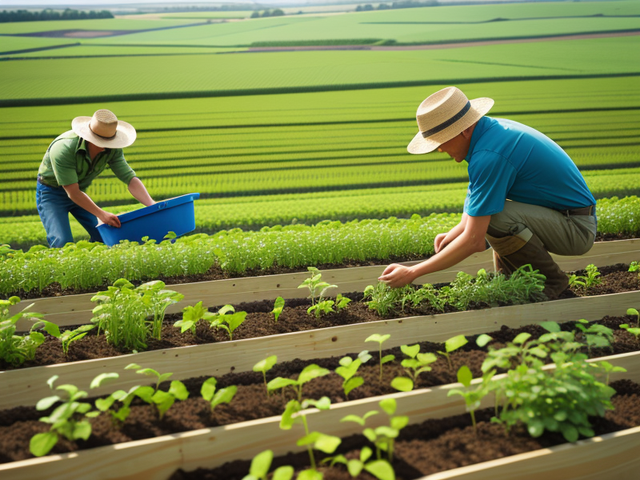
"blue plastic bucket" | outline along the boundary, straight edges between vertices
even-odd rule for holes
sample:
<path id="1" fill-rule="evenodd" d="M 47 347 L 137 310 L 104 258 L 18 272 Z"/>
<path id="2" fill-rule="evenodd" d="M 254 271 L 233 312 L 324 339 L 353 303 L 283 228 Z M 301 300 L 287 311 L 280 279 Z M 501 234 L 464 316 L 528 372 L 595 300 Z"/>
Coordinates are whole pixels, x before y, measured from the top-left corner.
<path id="1" fill-rule="evenodd" d="M 200 193 L 192 193 L 158 202 L 153 205 L 130 212 L 118 215 L 122 226 L 118 228 L 105 224 L 101 224 L 97 228 L 105 244 L 109 246 L 117 244 L 122 240 L 136 241 L 140 242 L 142 238 L 146 236 L 159 242 L 171 231 L 175 232 L 178 237 L 195 230 L 194 200 L 199 198 Z"/>

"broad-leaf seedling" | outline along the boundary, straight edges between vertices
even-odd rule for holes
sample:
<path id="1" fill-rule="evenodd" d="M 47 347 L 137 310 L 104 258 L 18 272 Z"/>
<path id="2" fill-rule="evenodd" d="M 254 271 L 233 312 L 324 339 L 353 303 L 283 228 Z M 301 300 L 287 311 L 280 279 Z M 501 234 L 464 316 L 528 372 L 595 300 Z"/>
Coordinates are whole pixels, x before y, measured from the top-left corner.
<path id="1" fill-rule="evenodd" d="M 269 450 L 266 450 L 256 455 L 252 460 L 249 473 L 242 480 L 268 480 L 269 472 L 273 458 L 273 451 Z M 292 480 L 294 473 L 294 469 L 290 466 L 281 466 L 274 471 L 271 477 L 271 480 Z"/>
<path id="2" fill-rule="evenodd" d="M 365 357 L 371 357 L 365 352 L 362 352 L 355 360 L 348 356 L 341 358 L 339 362 L 341 366 L 336 368 L 335 372 L 344 379 L 342 386 L 347 399 L 350 392 L 364 383 L 363 377 L 355 376 L 356 372 L 363 362 L 362 358 L 364 353 Z"/>
<path id="3" fill-rule="evenodd" d="M 401 346 L 401 351 L 409 358 L 403 359 L 401 363 L 410 378 L 404 377 L 397 377 L 392 380 L 391 386 L 400 391 L 409 391 L 413 390 L 419 374 L 431 370 L 430 364 L 435 362 L 438 358 L 432 353 L 420 353 L 420 345 L 416 344 L 411 346 L 405 345 Z"/>
<path id="4" fill-rule="evenodd" d="M 445 351 L 436 352 L 446 357 L 448 362 L 449 368 L 453 371 L 453 366 L 450 355 L 452 352 L 460 348 L 468 343 L 467 338 L 463 335 L 459 335 L 448 339 L 445 343 Z"/>
<path id="5" fill-rule="evenodd" d="M 377 342 L 379 345 L 380 372 L 379 378 L 382 382 L 382 372 L 383 374 L 382 365 L 392 361 L 395 359 L 395 356 L 391 354 L 382 357 L 382 344 L 390 338 L 390 334 L 381 335 L 379 334 L 373 334 L 367 338 L 364 342 Z"/>
<path id="6" fill-rule="evenodd" d="M 274 303 L 274 307 L 271 313 L 274 315 L 274 320 L 277 324 L 278 319 L 282 312 L 285 304 L 283 297 L 279 296 L 278 296 L 275 301 Z"/>
<path id="7" fill-rule="evenodd" d="M 193 335 L 196 335 L 196 327 L 199 320 L 203 319 L 209 322 L 213 321 L 215 317 L 214 313 L 210 312 L 203 306 L 202 300 L 193 306 L 188 306 L 183 309 L 183 319 L 174 323 L 174 327 L 181 327 L 181 334 L 189 330 L 191 331 Z"/>
<path id="8" fill-rule="evenodd" d="M 253 372 L 262 372 L 266 391 L 268 397 L 269 393 L 266 378 L 266 372 L 270 370 L 277 362 L 277 355 L 272 355 L 263 360 L 260 361 L 253 366 Z"/>
<path id="9" fill-rule="evenodd" d="M 203 384 L 201 388 L 201 394 L 205 401 L 210 402 L 212 413 L 217 405 L 224 403 L 229 404 L 237 392 L 237 386 L 233 385 L 216 391 L 217 380 L 213 377 L 209 377 Z"/>
<path id="10" fill-rule="evenodd" d="M 159 414 L 159 418 L 162 419 L 167 410 L 174 404 L 175 400 L 184 400 L 188 398 L 189 392 L 181 381 L 172 381 L 169 390 L 166 392 L 159 389 L 161 383 L 169 379 L 174 374 L 170 373 L 161 374 L 155 370 L 150 368 L 143 368 L 133 362 L 125 367 L 126 370 L 136 370 L 136 373 L 142 374 L 156 378 L 156 387 L 142 386 L 136 389 L 134 394 L 146 402 L 156 406 Z"/>

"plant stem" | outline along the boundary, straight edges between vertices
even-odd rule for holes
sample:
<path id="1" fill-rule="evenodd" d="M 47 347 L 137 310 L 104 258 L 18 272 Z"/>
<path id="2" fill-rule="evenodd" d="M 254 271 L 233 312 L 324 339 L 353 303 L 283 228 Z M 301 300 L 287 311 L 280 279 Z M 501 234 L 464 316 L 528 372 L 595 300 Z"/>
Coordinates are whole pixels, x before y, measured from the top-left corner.
<path id="1" fill-rule="evenodd" d="M 312 447 L 308 444 L 307 449 L 310 457 L 310 461 L 312 469 L 316 471 L 316 465 Z M 309 431 L 307 422 L 306 417 L 305 415 L 301 415 L 301 416 L 305 430 L 305 435 L 309 435 Z"/>

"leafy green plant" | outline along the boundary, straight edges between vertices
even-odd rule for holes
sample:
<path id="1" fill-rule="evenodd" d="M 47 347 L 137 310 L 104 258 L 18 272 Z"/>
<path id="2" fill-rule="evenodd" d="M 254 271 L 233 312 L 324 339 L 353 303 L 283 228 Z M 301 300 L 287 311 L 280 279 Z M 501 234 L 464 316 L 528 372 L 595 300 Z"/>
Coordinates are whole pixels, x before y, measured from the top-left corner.
<path id="1" fill-rule="evenodd" d="M 478 385 L 475 389 L 471 389 L 471 384 L 473 377 L 472 373 L 468 366 L 464 365 L 457 371 L 457 376 L 458 382 L 462 384 L 466 389 L 453 389 L 449 391 L 447 396 L 459 395 L 464 398 L 466 405 L 466 410 L 470 413 L 474 430 L 477 434 L 477 428 L 475 416 L 475 411 L 479 408 L 482 399 L 487 393 L 487 378 L 483 378 L 484 382 Z M 495 371 L 488 372 L 488 378 L 492 377 Z"/>
<path id="2" fill-rule="evenodd" d="M 277 355 L 272 355 L 263 360 L 260 361 L 253 366 L 253 372 L 262 372 L 266 391 L 268 397 L 269 393 L 266 377 L 266 372 L 270 370 L 277 362 Z"/>
<path id="3" fill-rule="evenodd" d="M 109 413 L 115 426 L 120 427 L 126 420 L 131 412 L 130 405 L 132 401 L 136 396 L 136 390 L 141 387 L 137 384 L 127 392 L 123 390 L 117 390 L 107 397 L 97 399 L 95 402 L 95 406 L 99 411 Z M 111 409 L 117 401 L 121 404 L 117 409 Z"/>
<path id="4" fill-rule="evenodd" d="M 370 428 L 365 428 L 362 433 L 367 439 L 373 443 L 376 449 L 376 458 L 381 461 L 382 457 L 381 452 L 385 451 L 387 455 L 386 459 L 391 466 L 393 462 L 394 446 L 395 440 L 398 436 L 401 430 L 408 424 L 409 420 L 408 416 L 394 416 L 397 409 L 397 404 L 395 398 L 388 398 L 380 401 L 379 404 L 382 409 L 389 417 L 389 426 L 381 426 L 374 429 Z"/>
<path id="5" fill-rule="evenodd" d="M 204 399 L 210 403 L 212 412 L 217 405 L 224 403 L 229 404 L 237 392 L 237 386 L 233 385 L 219 390 L 216 389 L 217 381 L 214 377 L 209 377 L 203 384 L 201 388 L 201 394 Z"/>
<path id="6" fill-rule="evenodd" d="M 459 335 L 448 339 L 445 343 L 445 351 L 440 351 L 436 352 L 447 358 L 448 364 L 450 369 L 453 370 L 453 366 L 450 355 L 452 352 L 460 348 L 468 343 L 468 341 L 464 335 Z"/>
<path id="7" fill-rule="evenodd" d="M 81 339 L 91 330 L 95 328 L 95 325 L 83 325 L 74 330 L 67 330 L 61 333 L 59 337 L 63 351 L 64 355 L 67 356 L 71 343 L 75 342 Z"/>
<path id="8" fill-rule="evenodd" d="M 35 330 L 43 326 L 46 332 L 55 337 L 60 337 L 59 327 L 54 323 L 44 320 L 42 314 L 27 311 L 34 305 L 31 304 L 18 313 L 9 318 L 9 307 L 20 302 L 18 297 L 14 296 L 6 300 L 0 300 L 0 359 L 13 366 L 22 365 L 25 361 L 34 359 L 37 348 L 45 341 L 45 336 L 40 332 Z M 21 320 L 26 320 L 35 322 L 32 326 L 28 335 L 16 335 L 17 323 Z"/>
<path id="9" fill-rule="evenodd" d="M 309 297 L 313 306 L 317 301 L 322 301 L 327 290 L 331 288 L 337 288 L 337 285 L 331 285 L 321 279 L 322 275 L 318 269 L 314 267 L 307 267 L 308 270 L 311 276 L 303 281 L 303 283 L 297 287 L 300 288 L 307 288 L 310 293 Z"/>
<path id="10" fill-rule="evenodd" d="M 636 316 L 637 320 L 636 327 L 632 327 L 631 325 L 627 324 L 620 324 L 620 328 L 625 330 L 632 334 L 636 337 L 637 342 L 640 343 L 640 314 L 637 309 L 630 308 L 626 311 L 627 315 L 632 315 Z"/>
<path id="11" fill-rule="evenodd" d="M 387 460 L 381 459 L 369 461 L 374 453 L 370 447 L 365 447 L 361 449 L 358 459 L 348 459 L 343 455 L 337 455 L 323 460 L 323 463 L 330 462 L 331 467 L 338 463 L 345 464 L 351 477 L 358 477 L 363 470 L 371 474 L 379 480 L 395 480 L 395 473 L 392 467 Z"/>
<path id="12" fill-rule="evenodd" d="M 581 333 L 587 345 L 589 357 L 591 354 L 591 347 L 609 348 L 613 351 L 612 343 L 613 341 L 613 330 L 603 325 L 597 324 L 592 324 L 584 319 L 579 319 L 575 325 Z"/>
<path id="13" fill-rule="evenodd" d="M 149 282 L 145 283 L 136 288 L 136 291 L 142 295 L 142 302 L 147 305 L 149 314 L 152 318 L 151 322 L 151 336 L 156 339 L 161 340 L 161 332 L 166 310 L 169 306 L 182 300 L 184 295 L 175 291 L 165 289 L 165 283 L 159 280 Z"/>
<path id="14" fill-rule="evenodd" d="M 269 450 L 265 450 L 254 457 L 251 463 L 249 474 L 242 478 L 244 480 L 268 480 L 269 472 L 273 458 L 273 451 Z M 294 473 L 294 469 L 290 466 L 281 466 L 275 470 L 270 478 L 273 480 L 292 480 Z"/>
<path id="15" fill-rule="evenodd" d="M 304 384 L 316 378 L 327 375 L 331 372 L 327 369 L 322 368 L 315 364 L 310 364 L 302 370 L 297 380 L 290 379 L 281 377 L 277 377 L 268 382 L 267 387 L 268 391 L 271 391 L 291 386 L 296 393 L 298 402 L 302 402 L 302 389 Z"/>
<path id="16" fill-rule="evenodd" d="M 390 334 L 381 335 L 379 334 L 371 334 L 364 342 L 377 342 L 379 346 L 379 355 L 380 373 L 379 377 L 382 382 L 382 372 L 383 374 L 382 365 L 392 361 L 395 359 L 395 355 L 390 354 L 383 357 L 382 354 L 382 344 L 390 338 Z"/>
<path id="17" fill-rule="evenodd" d="M 245 320 L 247 314 L 245 311 L 235 312 L 233 305 L 225 305 L 216 313 L 210 317 L 210 328 L 219 328 L 224 329 L 228 334 L 231 342 L 233 333 Z"/>
<path id="18" fill-rule="evenodd" d="M 396 306 L 408 292 L 414 292 L 413 287 L 408 285 L 404 287 L 395 289 L 390 288 L 385 282 L 379 282 L 375 285 L 368 285 L 364 291 L 364 299 L 370 299 L 367 303 L 368 308 L 375 311 L 380 317 L 386 317 Z"/>
<path id="19" fill-rule="evenodd" d="M 344 379 L 342 386 L 347 399 L 350 392 L 354 389 L 365 383 L 363 377 L 355 376 L 360 366 L 371 358 L 367 351 L 362 351 L 355 360 L 348 356 L 341 358 L 339 362 L 341 366 L 336 368 L 335 372 Z"/>
<path id="20" fill-rule="evenodd" d="M 191 331 L 193 335 L 196 335 L 196 327 L 199 320 L 203 319 L 209 322 L 213 321 L 216 317 L 214 313 L 210 312 L 203 306 L 203 302 L 199 301 L 196 305 L 183 308 L 183 318 L 172 325 L 181 328 L 181 334 L 189 330 Z"/>
<path id="21" fill-rule="evenodd" d="M 133 363 L 126 366 L 124 370 L 136 370 L 136 373 L 146 375 L 156 379 L 156 383 L 155 387 L 147 386 L 142 386 L 137 388 L 134 393 L 145 402 L 155 406 L 161 420 L 168 409 L 174 404 L 176 400 L 186 400 L 189 395 L 188 391 L 182 382 L 178 381 L 172 381 L 169 390 L 165 392 L 159 389 L 161 383 L 169 379 L 174 374 L 170 373 L 161 374 L 155 370 L 150 368 L 142 368 L 137 364 Z"/>
<path id="22" fill-rule="evenodd" d="M 569 279 L 569 287 L 576 287 L 581 289 L 585 292 L 589 289 L 596 285 L 601 284 L 601 279 L 599 279 L 600 273 L 597 268 L 594 264 L 589 264 L 586 268 L 586 275 L 582 276 L 572 274 Z"/>
<path id="23" fill-rule="evenodd" d="M 274 315 L 274 320 L 277 324 L 278 319 L 282 312 L 285 304 L 283 297 L 279 296 L 278 296 L 275 301 L 274 303 L 274 307 L 271 313 Z"/>
<path id="24" fill-rule="evenodd" d="M 435 362 L 438 358 L 432 353 L 420 353 L 420 345 L 416 344 L 411 346 L 405 345 L 401 345 L 401 350 L 408 358 L 403 359 L 401 363 L 409 377 L 397 377 L 392 380 L 391 386 L 400 391 L 409 391 L 413 390 L 419 374 L 431 370 L 430 364 Z"/>
<path id="25" fill-rule="evenodd" d="M 48 432 L 36 434 L 30 439 L 30 452 L 37 457 L 48 454 L 57 443 L 61 436 L 71 441 L 80 439 L 87 440 L 91 434 L 92 430 L 91 423 L 86 419 L 98 416 L 100 411 L 91 411 L 92 407 L 90 403 L 82 402 L 80 400 L 87 397 L 87 392 L 79 390 L 76 386 L 69 384 L 62 384 L 54 389 L 66 392 L 66 400 L 57 395 L 50 396 L 40 400 L 36 406 L 37 411 L 47 410 L 58 402 L 63 402 L 47 417 L 42 417 L 39 421 L 52 425 Z M 91 383 L 91 388 L 99 388 L 104 381 L 120 377 L 116 372 L 97 376 Z M 59 377 L 55 374 L 46 382 L 53 391 L 54 384 Z"/>

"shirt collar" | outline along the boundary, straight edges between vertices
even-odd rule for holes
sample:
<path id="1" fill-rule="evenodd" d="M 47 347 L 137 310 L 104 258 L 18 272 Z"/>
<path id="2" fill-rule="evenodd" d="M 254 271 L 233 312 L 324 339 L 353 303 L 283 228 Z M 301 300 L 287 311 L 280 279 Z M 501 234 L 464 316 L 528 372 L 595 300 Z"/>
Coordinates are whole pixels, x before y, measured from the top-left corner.
<path id="1" fill-rule="evenodd" d="M 483 116 L 478 122 L 475 127 L 472 136 L 466 160 L 469 162 L 473 155 L 476 145 L 478 141 L 484 134 L 489 128 L 491 124 L 491 120 L 488 116 Z"/>

